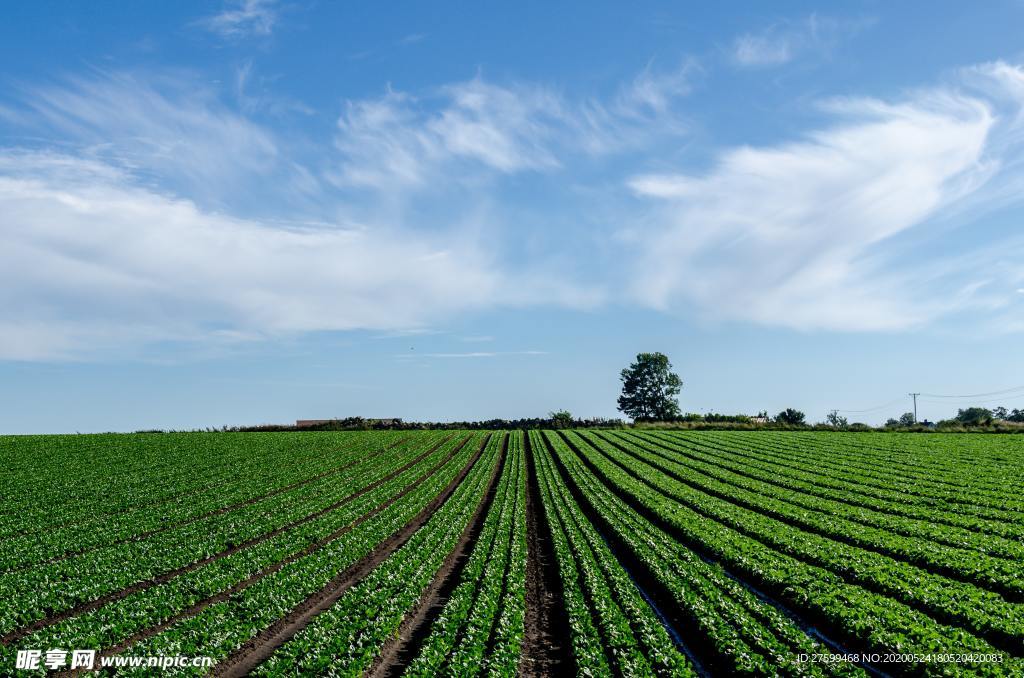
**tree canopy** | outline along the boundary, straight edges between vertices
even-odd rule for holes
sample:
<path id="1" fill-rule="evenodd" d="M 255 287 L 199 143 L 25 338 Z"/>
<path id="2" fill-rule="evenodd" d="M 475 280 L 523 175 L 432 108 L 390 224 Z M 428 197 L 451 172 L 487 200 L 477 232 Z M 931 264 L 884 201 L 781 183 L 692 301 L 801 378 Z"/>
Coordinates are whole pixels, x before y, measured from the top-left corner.
<path id="1" fill-rule="evenodd" d="M 659 352 L 638 354 L 635 362 L 621 371 L 622 393 L 618 399 L 618 409 L 637 421 L 662 421 L 673 420 L 680 416 L 680 410 L 676 398 L 683 384 L 679 376 L 672 372 L 672 366 L 667 356 Z"/>
<path id="2" fill-rule="evenodd" d="M 794 426 L 800 426 L 805 424 L 806 415 L 802 412 L 793 408 L 788 408 L 778 414 L 775 418 L 776 421 L 783 424 Z"/>
<path id="3" fill-rule="evenodd" d="M 980 407 L 970 407 L 963 409 L 959 409 L 955 419 L 964 425 L 983 426 L 991 424 L 993 419 L 993 414 L 990 410 Z"/>

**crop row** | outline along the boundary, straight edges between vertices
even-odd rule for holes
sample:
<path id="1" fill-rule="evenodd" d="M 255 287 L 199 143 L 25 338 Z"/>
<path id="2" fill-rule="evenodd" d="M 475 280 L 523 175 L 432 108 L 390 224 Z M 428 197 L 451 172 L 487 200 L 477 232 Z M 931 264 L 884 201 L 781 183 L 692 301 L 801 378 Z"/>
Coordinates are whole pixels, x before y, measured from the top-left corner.
<path id="1" fill-rule="evenodd" d="M 1008 438 L 953 435 L 931 436 L 906 436 L 889 433 L 862 436 L 796 432 L 789 440 L 794 446 L 815 445 L 851 457 L 874 463 L 875 467 L 903 470 L 936 478 L 954 486 L 966 484 L 973 489 L 987 486 L 998 490 L 1002 479 L 1021 481 L 1016 476 L 1015 467 L 1020 461 L 1021 450 L 1014 440 Z M 776 435 L 775 440 L 786 440 Z"/>
<path id="2" fill-rule="evenodd" d="M 773 606 L 763 601 L 716 565 L 708 563 L 639 514 L 600 483 L 578 458 L 575 451 L 586 444 L 571 434 L 561 439 L 549 435 L 549 442 L 574 494 L 578 494 L 596 523 L 607 529 L 611 539 L 647 572 L 667 594 L 678 615 L 694 633 L 693 640 L 709 669 L 730 674 L 774 675 L 780 671 L 788 675 L 859 675 L 861 671 L 848 663 L 828 664 L 796 663 L 797 656 L 830 651 Z"/>
<path id="3" fill-rule="evenodd" d="M 612 671 L 626 675 L 693 675 L 693 669 L 686 657 L 677 649 L 668 633 L 633 582 L 591 524 L 584 517 L 575 501 L 564 490 L 542 436 L 531 431 L 531 445 L 545 516 L 552 535 L 562 581 L 564 598 L 572 602 L 567 606 L 573 633 L 573 647 L 579 669 L 589 669 L 599 675 Z"/>
<path id="4" fill-rule="evenodd" d="M 245 503 L 256 503 L 315 482 L 325 485 L 331 482 L 324 477 L 336 474 L 381 452 L 380 442 L 365 438 L 361 444 L 333 457 L 322 457 L 302 464 L 284 465 L 276 471 L 258 475 L 246 473 L 245 467 L 236 470 L 236 477 L 243 476 L 230 487 L 222 487 L 217 491 L 189 497 L 149 510 L 132 511 L 66 528 L 58 528 L 11 539 L 0 544 L 0 571 L 19 569 L 49 560 L 82 554 L 95 547 L 132 540 L 139 541 L 158 531 L 167 531 L 190 521 L 200 520 L 216 512 L 226 512 Z"/>
<path id="5" fill-rule="evenodd" d="M 138 456 L 149 457 L 154 447 L 167 453 L 165 458 L 157 458 L 147 467 L 129 470 L 116 465 L 95 464 L 104 471 L 99 479 L 80 477 L 73 465 L 63 466 L 54 463 L 50 470 L 56 477 L 53 482 L 37 483 L 40 489 L 24 498 L 24 504 L 12 518 L 0 518 L 0 536 L 8 538 L 21 533 L 30 537 L 77 527 L 80 536 L 111 518 L 116 519 L 122 514 L 139 514 L 146 511 L 159 511 L 164 505 L 180 503 L 254 476 L 257 482 L 293 461 L 332 458 L 344 443 L 358 449 L 384 444 L 388 437 L 376 439 L 372 436 L 361 434 L 349 439 L 317 437 L 303 439 L 220 436 L 185 438 L 179 446 L 169 449 L 162 436 L 150 437 L 155 442 L 124 448 L 121 458 L 127 466 Z M 29 484 L 14 475 L 7 475 L 3 482 Z"/>
<path id="6" fill-rule="evenodd" d="M 219 556 L 265 534 L 295 526 L 321 511 L 328 511 L 360 488 L 350 484 L 357 475 L 349 474 L 344 478 L 313 484 L 225 514 L 212 516 L 177 529 L 166 531 L 140 542 L 130 542 L 87 552 L 80 556 L 30 569 L 0 575 L 0 594 L 7 600 L 0 614 L 0 631 L 6 633 L 57 612 L 69 609 L 140 582 L 151 580 L 165 573 Z M 376 478 L 386 475 L 390 470 L 371 463 Z M 412 456 L 418 448 L 403 453 Z"/>
<path id="7" fill-rule="evenodd" d="M 807 437 L 802 433 L 790 439 L 768 439 L 776 444 L 787 443 L 789 447 L 814 453 L 821 449 L 826 455 L 836 455 L 871 470 L 877 479 L 891 478 L 894 473 L 907 478 L 914 485 L 923 489 L 934 488 L 949 495 L 967 490 L 968 495 L 982 499 L 991 506 L 1002 508 L 999 498 L 1004 497 L 1008 485 L 1016 485 L 1018 490 L 1024 489 L 1013 463 L 1013 446 L 1007 446 L 998 439 L 987 437 L 958 440 L 969 451 L 965 455 L 958 445 L 934 445 L 941 436 L 913 437 L 886 435 L 889 445 L 881 449 L 859 445 L 856 439 L 847 442 L 841 437 Z M 1014 495 L 1012 504 L 1016 506 L 1015 511 L 1019 513 L 1024 507 Z"/>
<path id="8" fill-rule="evenodd" d="M 933 505 L 946 506 L 974 511 L 980 509 L 999 519 L 1018 522 L 1024 521 L 1024 502 L 1007 496 L 1005 490 L 993 489 L 988 491 L 974 488 L 968 493 L 964 493 L 964 485 L 957 486 L 947 483 L 936 482 L 937 471 L 913 473 L 887 468 L 882 464 L 870 469 L 847 461 L 838 452 L 841 447 L 819 446 L 812 443 L 799 446 L 791 440 L 781 441 L 769 438 L 757 442 L 757 447 L 768 452 L 773 456 L 797 465 L 820 466 L 830 474 L 882 489 L 895 490 L 919 502 Z"/>
<path id="9" fill-rule="evenodd" d="M 341 536 L 267 573 L 247 586 L 152 635 L 123 649 L 123 653 L 131 655 L 206 655 L 222 661 L 277 623 L 279 624 L 308 601 L 315 600 L 352 566 L 372 553 L 380 544 L 403 528 L 441 494 L 462 472 L 480 465 L 473 463 L 479 456 L 485 437 L 476 435 L 458 447 L 458 451 L 434 471 L 415 480 L 406 493 L 398 495 L 380 505 L 368 519 L 358 521 Z M 488 448 L 493 461 L 493 445 Z M 196 673 L 190 669 L 179 673 Z"/>
<path id="10" fill-rule="evenodd" d="M 515 676 L 524 629 L 525 593 L 525 495 L 526 471 L 521 434 L 510 434 L 505 468 L 498 489 L 498 497 L 489 510 L 479 535 L 456 587 L 436 619 L 431 622 L 429 634 L 403 675 L 408 676 L 431 676 L 441 674 L 473 675 L 479 671 L 492 675 Z"/>
<path id="11" fill-rule="evenodd" d="M 875 652 L 915 652 L 923 654 L 939 652 L 975 652 L 1007 655 L 964 629 L 944 624 L 884 593 L 849 582 L 832 570 L 786 553 L 785 537 L 793 537 L 787 533 L 761 533 L 762 539 L 751 537 L 752 531 L 741 523 L 730 525 L 713 517 L 710 512 L 695 510 L 658 486 L 659 474 L 630 472 L 612 460 L 608 450 L 587 446 L 581 457 L 593 472 L 631 506 L 653 520 L 683 543 L 717 561 L 737 576 L 768 592 L 833 631 L 850 645 Z M 969 667 L 972 672 L 995 675 L 1012 675 L 1011 667 L 1021 669 L 1019 661 L 1011 656 L 1004 664 L 976 664 Z M 929 669 L 918 665 L 887 665 L 886 671 L 900 668 L 908 674 Z M 803 550 L 803 544 L 790 550 Z M 953 671 L 949 665 L 938 668 Z M 803 556 L 814 555 L 805 550 Z"/>
<path id="12" fill-rule="evenodd" d="M 752 459 L 757 462 L 769 464 L 784 473 L 816 478 L 823 488 L 836 489 L 857 495 L 871 501 L 879 501 L 896 506 L 903 510 L 921 512 L 940 522 L 946 520 L 955 525 L 966 526 L 976 525 L 979 530 L 1010 537 L 1024 531 L 1024 525 L 1014 522 L 1015 514 L 995 509 L 941 501 L 907 493 L 906 482 L 893 475 L 886 484 L 867 480 L 848 472 L 837 471 L 827 457 L 786 461 L 780 455 L 764 451 L 768 446 L 746 447 L 739 443 L 726 444 L 706 439 L 699 443 L 702 449 L 713 450 L 744 460 Z M 652 436 L 656 440 L 667 444 L 686 445 L 690 438 L 681 436 Z M 641 434 L 643 439 L 651 439 Z"/>
<path id="13" fill-rule="evenodd" d="M 808 563 L 829 569 L 848 581 L 892 597 L 946 622 L 960 626 L 1004 648 L 1019 651 L 1024 648 L 1024 607 L 1006 601 L 1000 595 L 928 571 L 916 566 L 800 529 L 696 488 L 693 484 L 679 480 L 629 454 L 610 446 L 601 446 L 602 453 L 621 467 L 670 498 L 711 519 L 733 528 L 783 553 L 791 555 Z"/>
<path id="14" fill-rule="evenodd" d="M 33 633 L 17 643 L 21 647 L 83 647 L 114 648 L 148 630 L 197 613 L 203 606 L 217 602 L 226 592 L 235 594 L 307 553 L 337 541 L 339 548 L 356 543 L 364 536 L 357 523 L 364 516 L 424 479 L 452 454 L 441 450 L 349 502 L 308 522 L 155 586 L 133 592 L 125 597 Z M 367 486 L 379 472 L 370 467 L 359 472 L 353 483 Z"/>
<path id="15" fill-rule="evenodd" d="M 1024 594 L 1024 574 L 1018 561 L 996 558 L 974 551 L 943 545 L 913 536 L 894 534 L 888 530 L 855 522 L 836 514 L 835 503 L 792 492 L 785 492 L 772 485 L 700 464 L 667 457 L 657 451 L 636 447 L 625 441 L 617 441 L 611 444 L 693 489 L 747 508 L 797 528 L 892 557 L 1019 600 Z"/>
<path id="16" fill-rule="evenodd" d="M 670 453 L 673 459 L 689 459 L 779 487 L 784 490 L 829 500 L 835 507 L 835 511 L 850 519 L 866 524 L 885 527 L 897 533 L 926 537 L 942 543 L 969 548 L 1003 557 L 1024 557 L 1024 528 L 1017 529 L 1003 523 L 975 519 L 932 508 L 910 506 L 867 496 L 859 492 L 841 488 L 821 479 L 820 473 L 809 470 L 797 471 L 759 460 L 753 456 L 729 452 L 680 439 L 674 441 L 636 436 L 611 436 L 607 439 L 625 439 L 646 448 Z"/>
<path id="17" fill-rule="evenodd" d="M 494 435 L 487 453 L 450 497 L 408 541 L 288 642 L 283 645 L 255 671 L 256 675 L 276 676 L 289 675 L 357 675 L 368 668 L 388 638 L 393 636 L 422 591 L 426 588 L 469 525 L 498 469 L 500 436 Z M 501 481 L 507 489 L 515 469 L 507 464 L 501 471 Z"/>

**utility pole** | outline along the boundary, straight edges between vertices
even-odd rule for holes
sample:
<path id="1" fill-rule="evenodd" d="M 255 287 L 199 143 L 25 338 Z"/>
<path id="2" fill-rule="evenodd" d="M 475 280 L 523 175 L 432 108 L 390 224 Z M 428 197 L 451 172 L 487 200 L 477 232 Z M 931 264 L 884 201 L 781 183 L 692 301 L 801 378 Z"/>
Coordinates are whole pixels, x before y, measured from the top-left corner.
<path id="1" fill-rule="evenodd" d="M 921 394 L 919 392 L 915 393 L 908 393 L 913 399 L 913 405 L 914 423 L 917 424 L 917 416 L 916 397 Z"/>

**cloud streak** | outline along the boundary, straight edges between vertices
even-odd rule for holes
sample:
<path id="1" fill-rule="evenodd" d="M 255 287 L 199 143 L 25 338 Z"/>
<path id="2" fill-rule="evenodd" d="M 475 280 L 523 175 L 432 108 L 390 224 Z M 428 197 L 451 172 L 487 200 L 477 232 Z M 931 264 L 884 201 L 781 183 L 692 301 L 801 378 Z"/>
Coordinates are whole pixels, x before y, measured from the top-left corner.
<path id="1" fill-rule="evenodd" d="M 463 359 L 492 358 L 510 356 L 536 356 L 547 355 L 548 351 L 529 350 L 525 351 L 480 352 L 442 353 L 426 353 L 418 354 L 411 352 L 408 354 L 396 354 L 396 358 L 407 359 L 425 358 L 436 359 Z"/>
<path id="2" fill-rule="evenodd" d="M 651 174 L 634 176 L 628 183 L 637 196 L 657 201 L 650 216 L 651 227 L 634 243 L 640 256 L 631 287 L 634 297 L 655 308 L 694 307 L 707 316 L 804 329 L 891 331 L 919 326 L 978 302 L 979 294 L 989 283 L 982 278 L 940 274 L 956 268 L 950 258 L 914 258 L 907 243 L 920 245 L 941 232 L 932 220 L 965 199 L 977 201 L 995 186 L 993 179 L 1004 161 L 1017 153 L 1018 124 L 1008 110 L 995 111 L 995 104 L 951 86 L 918 92 L 903 102 L 891 103 L 870 99 L 833 100 L 823 106 L 838 122 L 798 141 L 762 148 L 740 147 L 723 151 L 705 174 Z"/>
<path id="3" fill-rule="evenodd" d="M 496 85 L 480 78 L 442 86 L 424 98 L 388 89 L 382 97 L 347 102 L 345 111 L 338 121 L 335 145 L 342 159 L 331 176 L 337 186 L 383 190 L 408 189 L 436 184 L 440 178 L 458 176 L 478 183 L 482 172 L 500 176 L 558 171 L 579 154 L 603 155 L 642 148 L 657 138 L 679 135 L 686 129 L 675 114 L 674 105 L 690 92 L 690 81 L 697 67 L 689 61 L 676 68 L 661 71 L 649 66 L 606 103 L 593 99 L 573 103 L 552 88 L 529 84 Z"/>
<path id="4" fill-rule="evenodd" d="M 228 40 L 234 40 L 257 36 L 270 36 L 278 19 L 275 0 L 232 0 L 226 4 L 222 11 L 198 22 L 198 25 Z"/>
<path id="5" fill-rule="evenodd" d="M 838 45 L 841 40 L 863 28 L 865 21 L 849 21 L 812 14 L 802 20 L 778 22 L 760 31 L 746 33 L 736 38 L 731 49 L 731 56 L 735 64 L 744 68 L 765 68 L 781 66 L 792 61 L 802 55 L 813 53 L 828 54 Z"/>

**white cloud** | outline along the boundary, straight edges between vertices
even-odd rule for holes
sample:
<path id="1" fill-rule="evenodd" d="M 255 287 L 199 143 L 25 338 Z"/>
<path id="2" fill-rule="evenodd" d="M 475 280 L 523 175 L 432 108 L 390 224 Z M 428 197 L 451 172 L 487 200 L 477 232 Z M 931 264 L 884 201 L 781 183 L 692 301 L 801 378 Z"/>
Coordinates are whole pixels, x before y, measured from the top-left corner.
<path id="1" fill-rule="evenodd" d="M 508 273 L 475 241 L 458 232 L 428 236 L 404 229 L 287 229 L 202 211 L 194 203 L 140 186 L 122 171 L 103 163 L 59 155 L 7 151 L 0 155 L 0 237 L 5 245 L 0 251 L 0 358 L 31 360 L 72 358 L 154 342 L 229 341 L 323 330 L 394 330 L 420 326 L 457 312 L 498 306 L 543 303 L 575 305 L 594 303 L 587 293 L 527 272 Z"/>
<path id="2" fill-rule="evenodd" d="M 734 48 L 734 58 L 740 65 L 749 66 L 766 66 L 783 64 L 791 60 L 794 54 L 794 49 L 788 36 L 775 36 L 746 34 L 737 38 Z"/>
<path id="3" fill-rule="evenodd" d="M 667 139 L 675 140 L 688 132 L 688 124 L 677 104 L 691 92 L 693 80 L 701 70 L 699 63 L 689 58 L 674 68 L 661 70 L 650 64 L 630 82 L 620 87 L 616 95 L 607 102 L 594 98 L 587 100 L 580 106 L 570 108 L 569 125 L 572 131 L 567 135 L 575 145 L 592 155 L 604 155 L 653 147 Z"/>
<path id="4" fill-rule="evenodd" d="M 422 185 L 428 178 L 432 180 L 453 164 L 464 163 L 503 173 L 554 168 L 559 164 L 549 145 L 554 139 L 558 122 L 562 115 L 560 99 L 553 94 L 537 87 L 506 88 L 486 83 L 479 79 L 446 87 L 439 92 L 445 104 L 438 110 L 426 106 L 410 95 L 389 90 L 382 98 L 349 102 L 338 126 L 336 144 L 344 159 L 334 178 L 339 184 L 375 188 Z"/>
<path id="5" fill-rule="evenodd" d="M 33 87 L 24 91 L 21 124 L 36 133 L 63 140 L 74 147 L 78 155 L 95 158 L 149 177 L 176 191 L 183 192 L 217 207 L 233 206 L 227 196 L 243 196 L 251 200 L 251 183 L 273 177 L 275 184 L 289 187 L 295 195 L 305 195 L 315 188 L 316 181 L 283 151 L 273 133 L 226 106 L 210 89 L 186 74 L 143 75 L 126 73 L 95 72 L 89 77 L 69 78 L 57 85 Z"/>
<path id="6" fill-rule="evenodd" d="M 746 33 L 736 38 L 732 46 L 731 55 L 734 62 L 741 67 L 756 68 L 778 66 L 790 62 L 802 54 L 812 52 L 827 54 L 845 37 L 861 29 L 868 22 L 841 20 L 812 14 L 803 20 L 778 22 L 758 32 Z"/>
<path id="7" fill-rule="evenodd" d="M 515 84 L 504 86 L 489 83 L 480 78 L 443 87 L 424 99 L 390 89 L 380 98 L 349 101 L 339 122 L 335 144 L 343 158 L 332 179 L 340 186 L 393 190 L 432 185 L 455 176 L 476 182 L 482 171 L 500 175 L 561 169 L 565 160 L 581 153 L 604 154 L 637 149 L 669 135 L 676 136 L 686 131 L 673 105 L 689 92 L 693 73 L 699 69 L 694 61 L 685 61 L 678 68 L 661 71 L 649 66 L 607 103 L 592 99 L 576 104 L 552 89 L 534 85 Z"/>
<path id="8" fill-rule="evenodd" d="M 206 18 L 197 23 L 201 26 L 225 39 L 235 39 L 253 36 L 267 36 L 271 34 L 278 17 L 275 6 L 277 0 L 230 0 L 220 13 Z"/>
<path id="9" fill-rule="evenodd" d="M 992 266 L 971 273 L 955 267 L 950 253 L 922 257 L 891 242 L 896 235 L 917 236 L 916 246 L 936 246 L 928 239 L 931 220 L 963 200 L 981 200 L 994 186 L 993 176 L 1005 168 L 1004 159 L 1019 155 L 1013 118 L 994 108 L 995 104 L 951 87 L 919 92 L 896 104 L 867 99 L 829 101 L 824 109 L 839 119 L 833 126 L 808 134 L 802 140 L 763 148 L 741 147 L 723 151 L 707 173 L 635 175 L 628 184 L 637 195 L 657 200 L 647 228 L 632 235 L 640 257 L 633 274 L 632 295 L 655 308 L 695 308 L 706 315 L 804 329 L 859 330 L 895 330 L 919 325 L 978 302 Z"/>
<path id="10" fill-rule="evenodd" d="M 1002 62 L 965 69 L 956 84 L 913 92 L 895 103 L 866 98 L 833 99 L 821 105 L 829 123 L 788 143 L 723 149 L 707 169 L 632 175 L 626 191 L 608 188 L 624 164 L 607 168 L 588 186 L 596 155 L 640 150 L 648 167 L 674 163 L 687 125 L 678 107 L 699 67 L 686 61 L 676 69 L 648 68 L 606 100 L 572 101 L 552 88 L 522 84 L 499 86 L 479 78 L 442 87 L 422 97 L 396 92 L 347 104 L 332 147 L 318 153 L 312 140 L 284 139 L 232 108 L 186 75 L 153 77 L 103 73 L 26 91 L 24 105 L 3 110 L 4 120 L 54 140 L 48 152 L 0 148 L 0 359 L 68 359 L 171 342 L 234 343 L 315 331 L 366 329 L 399 336 L 425 332 L 457 313 L 514 306 L 588 307 L 606 301 L 600 285 L 622 283 L 619 299 L 663 309 L 692 309 L 705 316 L 802 329 L 893 330 L 926 324 L 964 307 L 1009 314 L 1022 279 L 1019 241 L 982 252 L 957 240 L 956 252 L 929 251 L 957 212 L 967 219 L 1023 195 L 1024 70 Z M 546 193 L 534 225 L 497 183 L 510 174 L 545 172 Z M 571 282 L 577 270 L 603 282 L 588 288 Z M 487 357 L 504 353 L 484 351 L 426 357 Z M 475 189 L 435 197 L 453 183 Z M 583 225 L 565 234 L 557 227 L 571 219 Z M 298 196 L 309 198 L 310 209 L 292 209 Z M 606 238 L 621 225 L 627 243 Z M 1003 317 L 1004 329 L 1020 325 Z"/>

